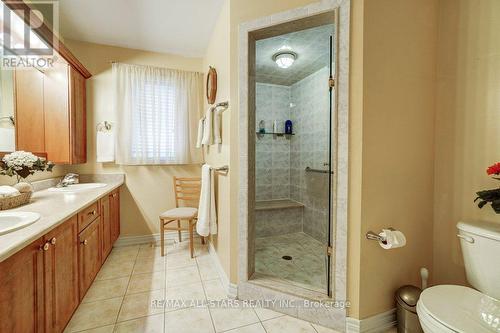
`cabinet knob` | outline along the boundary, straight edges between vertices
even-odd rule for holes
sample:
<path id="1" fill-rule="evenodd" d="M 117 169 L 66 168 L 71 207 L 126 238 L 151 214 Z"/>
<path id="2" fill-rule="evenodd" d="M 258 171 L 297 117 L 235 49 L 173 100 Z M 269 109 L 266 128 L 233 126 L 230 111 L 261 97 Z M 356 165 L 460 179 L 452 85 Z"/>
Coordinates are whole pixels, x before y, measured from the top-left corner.
<path id="1" fill-rule="evenodd" d="M 86 238 L 85 240 L 81 241 L 81 244 L 86 245 L 87 245 L 88 241 Z"/>
<path id="2" fill-rule="evenodd" d="M 56 237 L 53 237 L 50 241 L 51 244 L 54 245 L 56 244 Z"/>
<path id="3" fill-rule="evenodd" d="M 116 192 L 115 194 L 114 192 L 112 195 L 113 198 L 117 196 Z"/>
<path id="4" fill-rule="evenodd" d="M 96 210 L 94 210 L 90 212 L 89 211 L 88 215 L 96 215 Z"/>
<path id="5" fill-rule="evenodd" d="M 41 250 L 46 251 L 48 250 L 50 245 L 49 244 L 47 241 L 41 248 Z"/>

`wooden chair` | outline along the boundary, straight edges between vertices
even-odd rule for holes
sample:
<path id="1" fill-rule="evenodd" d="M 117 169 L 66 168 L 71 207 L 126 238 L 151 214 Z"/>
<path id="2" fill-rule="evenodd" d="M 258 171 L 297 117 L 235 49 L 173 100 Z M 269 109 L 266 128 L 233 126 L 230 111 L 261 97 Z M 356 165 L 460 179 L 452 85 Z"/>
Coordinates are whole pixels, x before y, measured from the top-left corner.
<path id="1" fill-rule="evenodd" d="M 189 242 L 191 258 L 194 257 L 193 231 L 197 221 L 198 208 L 194 208 L 198 206 L 201 187 L 201 178 L 182 178 L 173 176 L 174 185 L 174 189 L 176 204 L 176 208 L 166 211 L 160 215 L 161 254 L 164 256 L 164 235 L 165 231 L 174 230 L 178 231 L 179 242 L 183 241 L 182 240 L 181 232 L 187 230 L 189 233 Z M 181 221 L 183 220 L 188 221 L 188 225 L 183 227 L 182 228 Z M 173 222 L 177 222 L 177 226 L 175 227 L 167 225 Z M 204 237 L 201 237 L 201 243 L 205 244 Z M 184 202 L 181 206 L 180 202 Z"/>

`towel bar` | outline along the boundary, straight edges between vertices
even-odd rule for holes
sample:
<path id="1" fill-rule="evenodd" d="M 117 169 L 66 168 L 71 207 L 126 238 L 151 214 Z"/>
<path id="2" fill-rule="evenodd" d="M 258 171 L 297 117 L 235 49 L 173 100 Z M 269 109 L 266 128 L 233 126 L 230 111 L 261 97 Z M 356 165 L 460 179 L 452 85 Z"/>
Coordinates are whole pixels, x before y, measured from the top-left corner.
<path id="1" fill-rule="evenodd" d="M 219 108 L 219 107 L 224 109 L 222 111 L 226 110 L 229 106 L 229 102 L 227 101 L 223 102 L 217 103 L 213 109 L 215 112 L 215 109 Z"/>
<path id="2" fill-rule="evenodd" d="M 2 116 L 4 117 L 0 117 L 0 120 L 7 119 L 11 122 L 14 127 L 15 125 L 15 120 L 13 116 Z"/>
<path id="3" fill-rule="evenodd" d="M 218 167 L 211 167 L 211 171 L 212 170 L 216 172 L 221 172 L 227 174 L 229 170 L 229 166 L 225 165 L 224 166 Z"/>

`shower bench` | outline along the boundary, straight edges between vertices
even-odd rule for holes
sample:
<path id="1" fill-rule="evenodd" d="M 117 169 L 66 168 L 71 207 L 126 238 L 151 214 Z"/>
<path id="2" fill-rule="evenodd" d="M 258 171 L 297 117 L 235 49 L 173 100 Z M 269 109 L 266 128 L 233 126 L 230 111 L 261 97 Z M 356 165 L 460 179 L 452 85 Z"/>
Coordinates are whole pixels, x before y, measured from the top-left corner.
<path id="1" fill-rule="evenodd" d="M 255 210 L 255 225 L 256 237 L 264 237 L 281 235 L 290 233 L 301 232 L 302 228 L 304 204 L 291 199 L 277 199 L 275 200 L 270 200 L 256 201 Z"/>

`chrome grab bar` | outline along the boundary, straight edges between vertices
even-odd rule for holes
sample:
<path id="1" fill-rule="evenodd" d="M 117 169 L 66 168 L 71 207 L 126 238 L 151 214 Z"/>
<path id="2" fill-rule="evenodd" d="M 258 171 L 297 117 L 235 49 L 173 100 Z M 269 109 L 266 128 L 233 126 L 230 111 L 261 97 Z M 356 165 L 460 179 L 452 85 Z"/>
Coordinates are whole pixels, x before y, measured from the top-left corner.
<path id="1" fill-rule="evenodd" d="M 329 172 L 328 170 L 314 169 L 315 168 L 306 167 L 305 170 L 307 172 L 319 173 L 323 173 L 328 174 Z M 331 174 L 334 174 L 334 171 L 331 171 Z"/>

